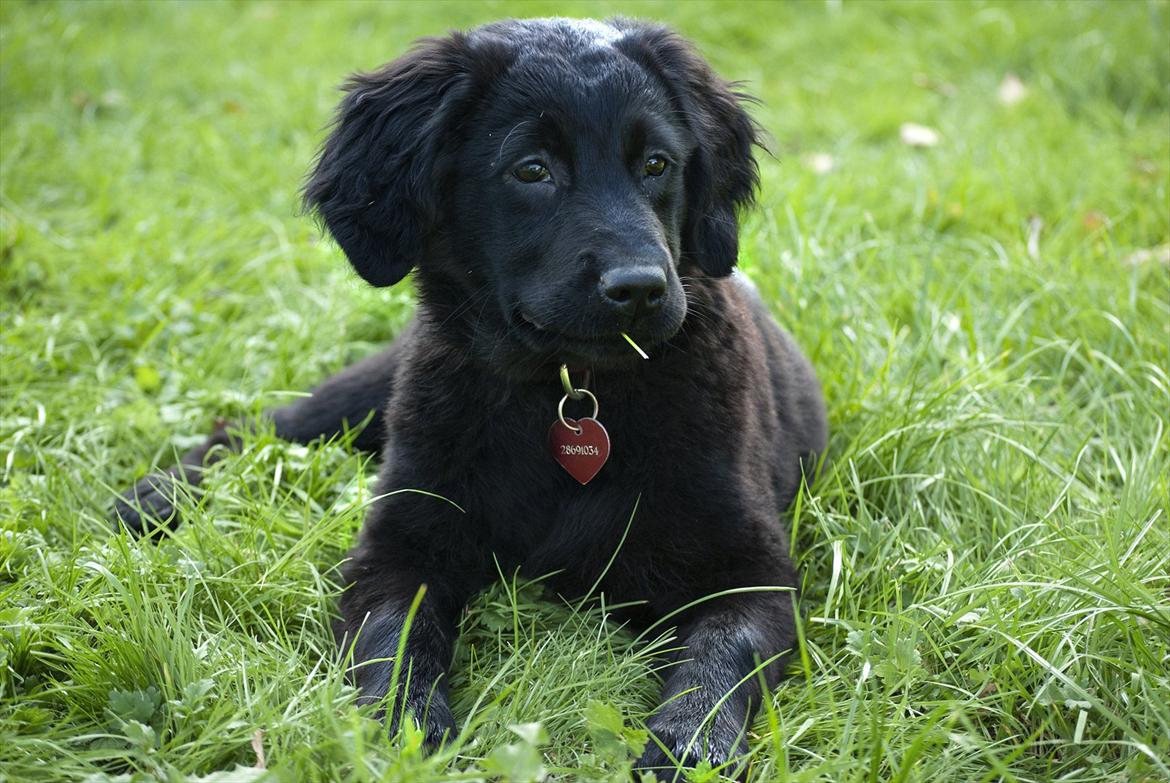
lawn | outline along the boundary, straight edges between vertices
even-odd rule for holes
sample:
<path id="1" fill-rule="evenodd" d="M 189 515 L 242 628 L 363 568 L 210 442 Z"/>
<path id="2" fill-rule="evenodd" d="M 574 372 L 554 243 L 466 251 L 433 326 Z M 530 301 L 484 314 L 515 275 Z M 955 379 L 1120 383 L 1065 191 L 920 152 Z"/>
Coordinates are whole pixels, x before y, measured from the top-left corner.
<path id="1" fill-rule="evenodd" d="M 413 38 L 508 15 L 637 15 L 669 21 L 695 40 L 718 69 L 763 99 L 753 112 L 772 139 L 758 208 L 745 216 L 741 263 L 812 358 L 826 388 L 832 432 L 829 464 L 792 512 L 793 547 L 803 571 L 801 648 L 753 729 L 749 779 L 757 781 L 1167 781 L 1170 765 L 1170 3 L 813 3 L 18 3 L 0 3 L 0 781 L 452 781 L 490 778 L 623 781 L 657 688 L 653 651 L 670 637 L 639 640 L 603 621 L 604 607 L 556 600 L 510 573 L 466 612 L 452 679 L 460 737 L 436 756 L 423 756 L 412 732 L 389 741 L 346 683 L 328 629 L 337 595 L 336 570 L 360 523 L 375 466 L 340 442 L 301 448 L 259 432 L 209 473 L 206 494 L 182 502 L 188 524 L 154 546 L 113 531 L 107 517 L 114 493 L 190 445 L 218 419 L 273 407 L 393 337 L 413 310 L 410 288 L 366 289 L 298 205 L 298 190 L 330 118 L 342 77 L 396 57 Z"/>

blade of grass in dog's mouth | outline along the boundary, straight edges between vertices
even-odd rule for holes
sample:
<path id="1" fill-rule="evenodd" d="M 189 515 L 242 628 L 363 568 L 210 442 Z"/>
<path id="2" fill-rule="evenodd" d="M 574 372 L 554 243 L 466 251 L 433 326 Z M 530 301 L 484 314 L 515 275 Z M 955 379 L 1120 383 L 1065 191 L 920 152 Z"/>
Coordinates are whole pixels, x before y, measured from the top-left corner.
<path id="1" fill-rule="evenodd" d="M 625 331 L 620 334 L 638 354 L 644 359 L 650 359 L 648 355 Z"/>

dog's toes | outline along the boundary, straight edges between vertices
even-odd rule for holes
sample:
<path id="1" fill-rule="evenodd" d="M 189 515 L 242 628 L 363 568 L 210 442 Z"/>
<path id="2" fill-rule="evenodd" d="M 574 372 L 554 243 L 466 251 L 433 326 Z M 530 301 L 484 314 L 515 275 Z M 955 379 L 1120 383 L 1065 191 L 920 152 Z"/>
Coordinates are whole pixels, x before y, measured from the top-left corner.
<path id="1" fill-rule="evenodd" d="M 156 473 L 148 476 L 141 480 L 130 490 L 115 500 L 112 516 L 114 522 L 137 536 L 154 534 L 160 530 L 176 526 L 179 520 L 175 505 L 176 494 L 179 490 L 175 476 L 170 473 Z"/>
<path id="2" fill-rule="evenodd" d="M 423 728 L 425 737 L 424 742 L 427 748 L 432 751 L 437 750 L 443 742 L 452 740 L 457 733 L 456 725 L 452 714 L 446 703 L 438 704 L 432 702 L 423 724 Z"/>
<path id="3" fill-rule="evenodd" d="M 654 772 L 659 780 L 671 780 L 677 772 L 681 779 L 681 769 L 671 761 L 664 751 L 651 740 L 634 767 L 636 772 Z"/>
<path id="4" fill-rule="evenodd" d="M 417 706 L 416 708 L 407 707 L 405 719 L 413 722 L 423 731 L 423 746 L 429 753 L 438 750 L 444 741 L 450 741 L 458 733 L 453 715 L 445 699 L 439 696 L 426 701 L 415 699 L 408 703 Z M 386 721 L 388 735 L 392 740 L 399 732 L 398 714 L 390 717 L 379 711 L 377 718 Z"/>
<path id="5" fill-rule="evenodd" d="M 736 733 L 714 729 L 696 734 L 693 728 L 660 724 L 656 726 L 652 724 L 650 728 L 653 735 L 648 742 L 642 755 L 635 766 L 635 770 L 653 772 L 660 781 L 684 780 L 684 769 L 705 761 L 715 768 L 725 765 L 732 759 L 747 752 L 746 741 Z M 730 770 L 725 774 L 733 774 Z"/>

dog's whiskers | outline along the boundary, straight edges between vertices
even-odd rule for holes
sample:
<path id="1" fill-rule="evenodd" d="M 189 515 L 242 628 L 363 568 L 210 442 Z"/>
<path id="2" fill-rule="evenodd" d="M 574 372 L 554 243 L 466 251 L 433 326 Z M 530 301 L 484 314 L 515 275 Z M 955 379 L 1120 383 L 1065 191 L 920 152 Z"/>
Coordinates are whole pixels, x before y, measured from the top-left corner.
<path id="1" fill-rule="evenodd" d="M 470 294 L 445 317 L 437 326 L 440 330 L 457 317 L 468 310 L 473 305 L 476 298 L 487 293 L 488 282 L 485 282 Z"/>

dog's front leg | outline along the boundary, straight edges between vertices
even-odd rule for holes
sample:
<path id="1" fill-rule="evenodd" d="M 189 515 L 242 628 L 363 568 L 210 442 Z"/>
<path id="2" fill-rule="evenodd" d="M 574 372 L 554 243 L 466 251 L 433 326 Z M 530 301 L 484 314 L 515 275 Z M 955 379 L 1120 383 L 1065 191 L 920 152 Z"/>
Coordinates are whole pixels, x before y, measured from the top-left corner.
<path id="1" fill-rule="evenodd" d="M 646 724 L 653 734 L 638 764 L 641 769 L 674 769 L 676 763 L 691 766 L 704 759 L 717 766 L 747 751 L 746 730 L 761 700 L 761 678 L 773 687 L 782 675 L 782 658 L 794 645 L 793 603 L 790 591 L 768 591 L 733 594 L 710 600 L 687 612 L 679 629 L 679 647 L 665 682 L 662 703 Z"/>
<path id="2" fill-rule="evenodd" d="M 335 630 L 344 653 L 352 647 L 351 680 L 360 688 L 359 704 L 380 704 L 379 717 L 385 719 L 392 737 L 397 731 L 401 719 L 413 720 L 423 729 L 428 747 L 437 747 L 446 735 L 455 735 L 455 725 L 448 701 L 446 673 L 451 660 L 459 613 L 473 591 L 464 571 L 438 566 L 437 559 L 412 547 L 375 545 L 367 535 L 344 568 L 344 575 L 351 584 L 340 600 L 341 619 Z"/>

